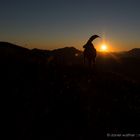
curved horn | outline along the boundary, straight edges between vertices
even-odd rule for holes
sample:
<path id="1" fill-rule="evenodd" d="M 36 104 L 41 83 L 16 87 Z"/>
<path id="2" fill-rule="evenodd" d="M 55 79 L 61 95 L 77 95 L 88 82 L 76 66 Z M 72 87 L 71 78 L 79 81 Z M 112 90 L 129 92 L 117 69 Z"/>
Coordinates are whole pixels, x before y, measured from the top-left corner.
<path id="1" fill-rule="evenodd" d="M 95 35 L 94 35 L 90 37 L 89 40 L 90 41 L 92 42 L 93 40 L 100 37 L 101 36 Z"/>

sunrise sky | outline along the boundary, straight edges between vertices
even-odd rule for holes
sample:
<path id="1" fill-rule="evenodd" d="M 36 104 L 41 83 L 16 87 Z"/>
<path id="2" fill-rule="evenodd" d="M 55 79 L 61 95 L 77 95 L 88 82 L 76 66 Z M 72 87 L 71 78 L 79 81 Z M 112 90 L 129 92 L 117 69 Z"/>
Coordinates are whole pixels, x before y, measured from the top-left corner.
<path id="1" fill-rule="evenodd" d="M 96 34 L 100 35 L 103 38 L 95 40 L 95 46 L 99 51 L 99 46 L 103 43 L 107 44 L 110 50 L 117 51 L 128 50 L 132 48 L 140 47 L 140 0 L 1 0 L 0 7 L 0 40 L 18 44 L 28 48 L 52 49 L 59 48 L 67 46 L 73 46 L 79 49 L 81 49 L 91 35 Z"/>

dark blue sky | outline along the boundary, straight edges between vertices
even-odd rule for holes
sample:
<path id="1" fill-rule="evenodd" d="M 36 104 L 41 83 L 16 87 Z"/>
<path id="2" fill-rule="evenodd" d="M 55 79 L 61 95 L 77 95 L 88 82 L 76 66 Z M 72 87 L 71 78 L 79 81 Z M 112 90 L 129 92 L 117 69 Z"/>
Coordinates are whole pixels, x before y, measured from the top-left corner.
<path id="1" fill-rule="evenodd" d="M 37 47 L 43 49 L 50 49 L 63 47 L 68 46 L 74 46 L 80 49 L 82 48 L 82 46 L 86 41 L 92 34 L 98 34 L 104 39 L 102 40 L 97 40 L 95 43 L 98 49 L 100 43 L 104 40 L 110 47 L 114 50 L 125 50 L 140 46 L 140 0 L 1 0 L 0 9 L 0 30 L 0 40 L 12 42 L 21 45 L 31 48 Z"/>

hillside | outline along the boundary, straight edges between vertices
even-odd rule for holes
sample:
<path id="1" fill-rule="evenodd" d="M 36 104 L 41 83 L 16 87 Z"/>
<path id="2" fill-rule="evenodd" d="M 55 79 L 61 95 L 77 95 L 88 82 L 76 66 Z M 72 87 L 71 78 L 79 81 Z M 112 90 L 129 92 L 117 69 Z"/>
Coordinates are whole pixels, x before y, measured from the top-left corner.
<path id="1" fill-rule="evenodd" d="M 128 52 L 129 55 L 135 57 L 140 57 L 140 48 L 135 48 L 129 51 Z"/>
<path id="2" fill-rule="evenodd" d="M 6 122 L 7 132 L 10 136 L 16 139 L 68 139 L 82 140 L 103 139 L 107 139 L 107 133 L 140 133 L 140 123 L 139 119 L 140 115 L 140 91 L 139 66 L 137 65 L 138 61 L 134 63 L 136 59 L 127 59 L 121 56 L 113 54 L 99 54 L 97 60 L 96 68 L 90 69 L 87 66 L 83 65 L 82 53 L 73 47 L 68 47 L 52 51 L 38 50 L 39 49 L 30 50 L 17 47 L 12 47 L 12 50 L 21 50 L 20 54 L 27 54 L 22 56 L 22 61 L 18 55 L 18 60 L 16 58 L 12 59 L 7 59 L 7 61 L 2 61 L 1 66 L 1 94 L 4 95 L 4 106 Z M 20 52 L 14 51 L 9 58 L 15 56 Z M 3 58 L 7 58 L 6 54 Z M 18 61 L 18 63 L 14 62 Z"/>

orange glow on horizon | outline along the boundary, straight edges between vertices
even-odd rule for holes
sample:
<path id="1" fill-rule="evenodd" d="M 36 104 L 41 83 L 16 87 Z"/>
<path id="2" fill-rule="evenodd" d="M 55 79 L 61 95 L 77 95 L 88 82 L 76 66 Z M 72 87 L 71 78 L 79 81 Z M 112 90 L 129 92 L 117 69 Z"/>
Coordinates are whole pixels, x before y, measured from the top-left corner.
<path id="1" fill-rule="evenodd" d="M 106 44 L 105 44 L 101 45 L 101 46 L 100 50 L 103 51 L 108 51 L 108 48 Z"/>
<path id="2" fill-rule="evenodd" d="M 104 52 L 109 52 L 108 44 L 107 46 L 104 42 L 104 44 L 101 44 L 99 48 L 99 51 Z"/>

